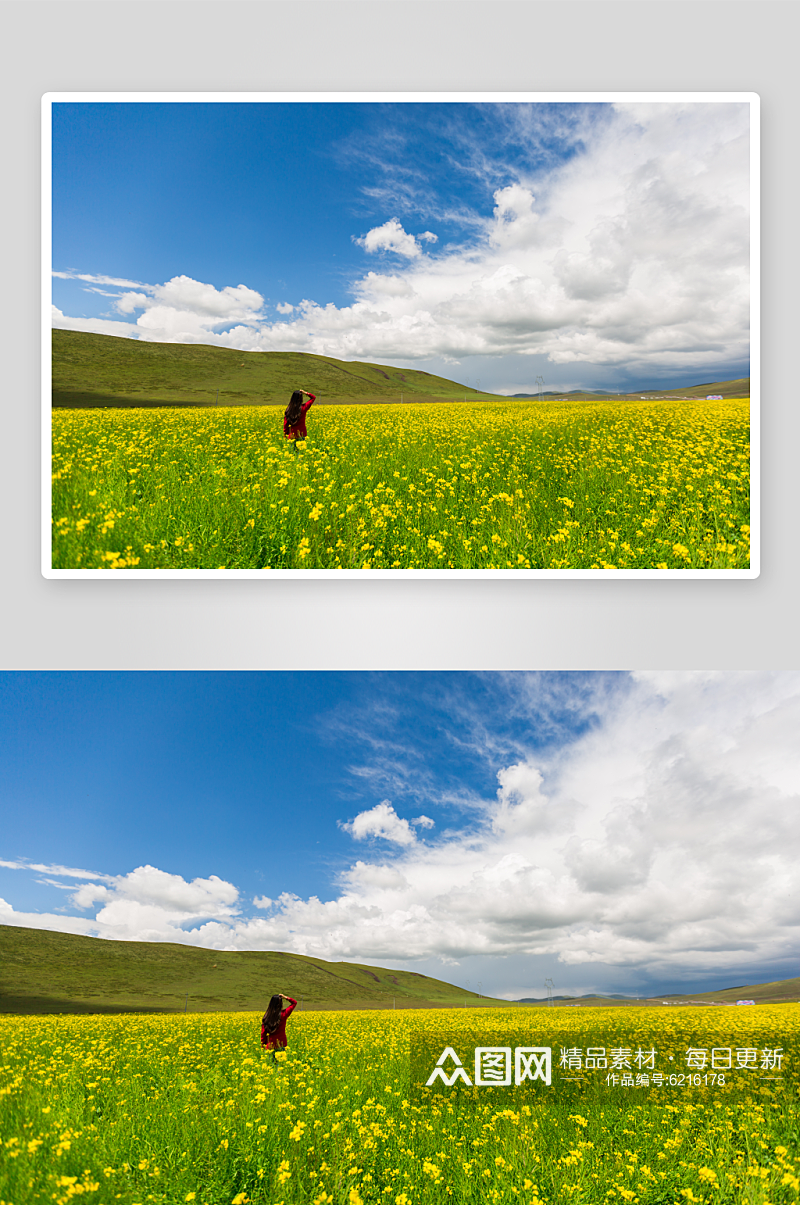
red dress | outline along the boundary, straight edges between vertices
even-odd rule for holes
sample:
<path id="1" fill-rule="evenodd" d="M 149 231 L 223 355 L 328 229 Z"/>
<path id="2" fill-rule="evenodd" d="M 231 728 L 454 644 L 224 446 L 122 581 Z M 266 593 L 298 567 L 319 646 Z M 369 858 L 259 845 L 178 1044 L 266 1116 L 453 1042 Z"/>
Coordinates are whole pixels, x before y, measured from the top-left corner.
<path id="1" fill-rule="evenodd" d="M 288 1044 L 285 1028 L 286 1020 L 296 1006 L 297 1002 L 289 997 L 289 1006 L 285 1008 L 281 1011 L 278 1027 L 271 1033 L 267 1035 L 262 1020 L 261 1037 L 261 1045 L 268 1049 L 275 1049 L 277 1044 L 283 1050 Z"/>
<path id="2" fill-rule="evenodd" d="M 285 437 L 295 439 L 305 439 L 307 435 L 306 422 L 305 423 L 306 415 L 308 410 L 315 400 L 315 395 L 309 395 L 309 399 L 302 404 L 300 415 L 294 425 L 289 426 L 285 415 L 284 418 L 284 431 Z"/>

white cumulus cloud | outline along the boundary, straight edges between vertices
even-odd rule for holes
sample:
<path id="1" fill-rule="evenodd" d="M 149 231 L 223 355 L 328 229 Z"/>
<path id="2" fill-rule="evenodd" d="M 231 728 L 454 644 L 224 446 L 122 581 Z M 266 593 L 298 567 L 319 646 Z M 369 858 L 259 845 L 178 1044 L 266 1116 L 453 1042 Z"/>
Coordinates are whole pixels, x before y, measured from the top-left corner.
<path id="1" fill-rule="evenodd" d="M 263 318 L 264 299 L 259 293 L 242 284 L 219 289 L 182 274 L 160 285 L 139 285 L 114 296 L 113 307 L 119 314 L 133 314 L 141 310 L 135 324 L 99 318 L 71 319 L 53 305 L 53 325 L 58 328 L 90 331 L 159 342 L 219 342 L 218 328 L 233 327 L 241 337 L 259 326 Z M 104 278 L 73 274 L 76 279 L 114 282 Z M 227 345 L 238 346 L 235 340 Z M 58 273 L 63 277 L 72 274 Z"/>
<path id="2" fill-rule="evenodd" d="M 90 318 L 73 317 L 66 315 L 57 307 L 51 305 L 52 326 L 57 329 L 74 330 L 109 335 L 126 338 L 139 338 L 139 333 L 135 325 L 121 321 L 94 317 Z"/>
<path id="3" fill-rule="evenodd" d="M 111 897 L 111 893 L 108 888 L 100 884 L 87 883 L 80 886 L 72 895 L 72 903 L 75 908 L 82 910 L 89 908 L 98 901 L 105 900 Z"/>
<path id="4" fill-rule="evenodd" d="M 357 244 L 364 247 L 367 252 L 373 254 L 380 251 L 390 251 L 410 259 L 418 258 L 422 253 L 418 240 L 437 242 L 437 236 L 428 230 L 417 236 L 407 233 L 395 217 L 380 226 L 373 228 L 364 237 L 353 239 Z"/>
<path id="5" fill-rule="evenodd" d="M 382 801 L 371 809 L 358 814 L 353 821 L 343 824 L 342 828 L 349 833 L 357 840 L 363 840 L 372 837 L 378 837 L 401 846 L 411 845 L 417 840 L 408 820 L 399 817 L 389 801 Z"/>
<path id="6" fill-rule="evenodd" d="M 0 916 L 4 923 L 47 928 L 124 940 L 143 940 L 186 941 L 202 944 L 196 937 L 208 923 L 229 925 L 239 914 L 239 892 L 235 886 L 214 875 L 187 881 L 180 875 L 168 873 L 150 865 L 140 866 L 127 874 L 114 876 L 19 861 L 2 863 L 9 868 L 47 871 L 68 877 L 89 879 L 72 890 L 71 905 L 84 912 L 99 907 L 92 919 L 35 913 L 18 913 L 4 901 L 0 902 Z"/>

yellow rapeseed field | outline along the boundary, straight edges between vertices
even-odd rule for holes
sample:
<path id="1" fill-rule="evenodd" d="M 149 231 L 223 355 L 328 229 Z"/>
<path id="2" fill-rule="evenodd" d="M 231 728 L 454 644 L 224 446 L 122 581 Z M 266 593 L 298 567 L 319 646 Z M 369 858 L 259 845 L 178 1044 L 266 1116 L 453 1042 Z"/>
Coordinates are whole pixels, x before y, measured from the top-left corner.
<path id="1" fill-rule="evenodd" d="M 259 1016 L 251 1014 L 7 1017 L 0 1019 L 2 1041 L 0 1183 L 1 1205 L 98 1205 L 193 1202 L 197 1205 L 379 1205 L 426 1205 L 441 1202 L 554 1204 L 558 1202 L 669 1205 L 725 1202 L 784 1205 L 798 1200 L 797 1106 L 799 1085 L 795 1055 L 800 1024 L 797 1004 L 751 1008 L 571 1010 L 529 1009 L 295 1013 L 288 1025 L 289 1049 L 275 1061 L 259 1047 Z M 588 1089 L 565 1082 L 525 1089 L 467 1088 L 452 1094 L 412 1086 L 409 1054 L 424 1036 L 459 1042 L 475 1030 L 501 1040 L 521 1031 L 534 1046 L 553 1038 L 554 1029 L 567 1050 L 581 1048 L 594 1029 L 625 1046 L 678 1050 L 690 1038 L 706 1047 L 781 1050 L 781 1076 L 752 1069 L 745 1089 Z"/>
<path id="2" fill-rule="evenodd" d="M 281 413 L 277 408 L 57 410 L 53 412 L 53 567 L 65 569 L 528 569 L 724 569 L 749 567 L 749 405 L 747 401 L 613 401 L 595 402 L 512 402 L 428 405 L 316 406 L 309 415 L 309 438 L 296 448 L 282 438 Z"/>

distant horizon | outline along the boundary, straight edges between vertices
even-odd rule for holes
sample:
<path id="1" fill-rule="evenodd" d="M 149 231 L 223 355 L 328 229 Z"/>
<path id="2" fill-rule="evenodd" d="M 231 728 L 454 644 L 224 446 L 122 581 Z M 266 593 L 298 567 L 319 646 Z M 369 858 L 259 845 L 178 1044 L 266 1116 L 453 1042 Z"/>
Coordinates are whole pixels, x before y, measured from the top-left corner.
<path id="1" fill-rule="evenodd" d="M 750 380 L 750 365 L 747 364 L 747 373 L 737 377 L 727 378 L 717 378 L 711 381 L 690 383 L 686 381 L 676 384 L 663 383 L 656 385 L 634 385 L 626 390 L 614 390 L 604 389 L 594 386 L 579 386 L 572 389 L 551 390 L 543 389 L 544 396 L 559 395 L 566 393 L 598 393 L 612 396 L 618 394 L 697 388 L 714 385 L 723 385 L 735 380 Z M 132 336 L 113 331 L 87 331 L 82 333 L 96 334 L 106 337 L 127 339 L 134 342 L 142 341 Z M 354 357 L 331 357 L 339 359 L 346 363 L 373 363 L 377 366 L 394 367 L 388 360 L 378 361 L 360 360 Z M 514 393 L 498 393 L 493 396 L 514 398 L 535 397 L 539 394 L 537 390 Z M 253 349 L 252 354 L 281 354 L 282 349 L 272 349 L 268 351 Z M 473 388 L 444 373 L 439 375 L 451 380 L 461 388 Z M 212 343 L 204 343 L 197 341 L 191 346 L 204 346 L 218 349 L 219 345 Z M 222 348 L 244 355 L 251 354 L 248 350 L 241 352 L 237 349 Z M 297 355 L 317 355 L 322 353 L 314 353 L 291 351 Z M 162 346 L 174 346 L 176 341 L 165 341 Z M 147 340 L 148 343 L 159 343 L 155 340 Z M 487 388 L 480 391 L 488 394 Z M 53 328 L 69 330 L 73 328 Z M 319 400 L 324 403 L 324 397 Z"/>
<path id="2" fill-rule="evenodd" d="M 678 385 L 672 385 L 664 384 L 647 386 L 641 385 L 633 386 L 628 391 L 616 390 L 609 390 L 590 387 L 582 387 L 570 390 L 543 390 L 543 396 L 560 396 L 567 393 L 589 393 L 606 394 L 610 396 L 620 395 L 625 396 L 636 393 L 646 393 L 660 391 L 670 392 L 679 389 L 693 389 L 729 384 L 737 380 L 750 380 L 749 374 L 737 378 L 719 379 L 708 382 L 682 383 Z M 537 393 L 520 393 L 506 396 L 519 397 L 536 397 Z"/>
<path id="3" fill-rule="evenodd" d="M 593 998 L 632 1001 L 637 1000 L 644 1001 L 718 994 L 725 992 L 753 990 L 764 987 L 800 981 L 800 976 L 790 976 L 774 979 L 749 979 L 744 983 L 733 984 L 729 983 L 721 984 L 718 977 L 692 983 L 690 987 L 677 991 L 668 990 L 672 985 L 668 982 L 652 992 L 635 991 L 621 992 L 613 990 L 613 983 L 601 989 L 565 992 L 554 989 L 551 996 L 526 995 L 515 997 L 494 994 L 488 985 L 479 985 L 486 988 L 482 992 L 474 985 L 469 987 L 455 981 L 445 973 L 446 967 L 435 973 L 424 971 L 421 976 L 432 978 L 480 998 L 502 1000 L 509 1003 L 545 1003 L 549 1000 L 580 1000 Z M 377 970 L 414 970 L 407 966 L 389 965 L 356 955 L 335 960 L 323 958 L 318 955 L 301 954 L 293 950 L 259 949 L 247 950 L 222 950 L 212 947 L 200 947 L 177 942 L 144 941 L 132 938 L 116 938 L 91 934 L 71 934 L 55 928 L 39 929 L 29 925 L 4 925 L 0 916 L 0 927 L 23 928 L 40 933 L 49 932 L 68 937 L 85 937 L 94 941 L 118 941 L 126 945 L 146 945 L 150 946 L 179 945 L 213 954 L 228 953 L 256 953 L 305 958 L 331 965 L 360 966 L 372 967 Z"/>

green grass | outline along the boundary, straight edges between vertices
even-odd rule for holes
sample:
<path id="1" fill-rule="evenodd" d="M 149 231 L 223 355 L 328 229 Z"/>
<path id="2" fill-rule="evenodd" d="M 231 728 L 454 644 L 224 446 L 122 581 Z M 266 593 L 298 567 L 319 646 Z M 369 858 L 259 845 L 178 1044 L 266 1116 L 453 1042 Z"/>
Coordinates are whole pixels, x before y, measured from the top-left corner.
<path id="1" fill-rule="evenodd" d="M 282 991 L 300 1001 L 304 1007 L 389 1007 L 408 1007 L 434 1002 L 440 1005 L 463 1004 L 465 999 L 478 1000 L 476 996 L 446 982 L 411 972 L 351 963 L 330 963 L 320 959 L 280 952 L 220 952 L 176 944 L 115 941 L 0 924 L 0 1012 L 34 1013 L 47 1012 L 182 1011 L 188 1002 L 189 1011 L 264 1009 L 272 993 Z"/>
<path id="2" fill-rule="evenodd" d="M 56 407 L 267 405 L 286 407 L 293 389 L 303 388 L 319 397 L 319 404 L 385 402 L 433 400 L 460 400 L 488 396 L 449 380 L 425 372 L 363 362 L 346 362 L 330 357 L 288 352 L 244 352 L 197 344 L 156 343 L 74 331 L 54 330 L 52 334 L 53 403 Z"/>

